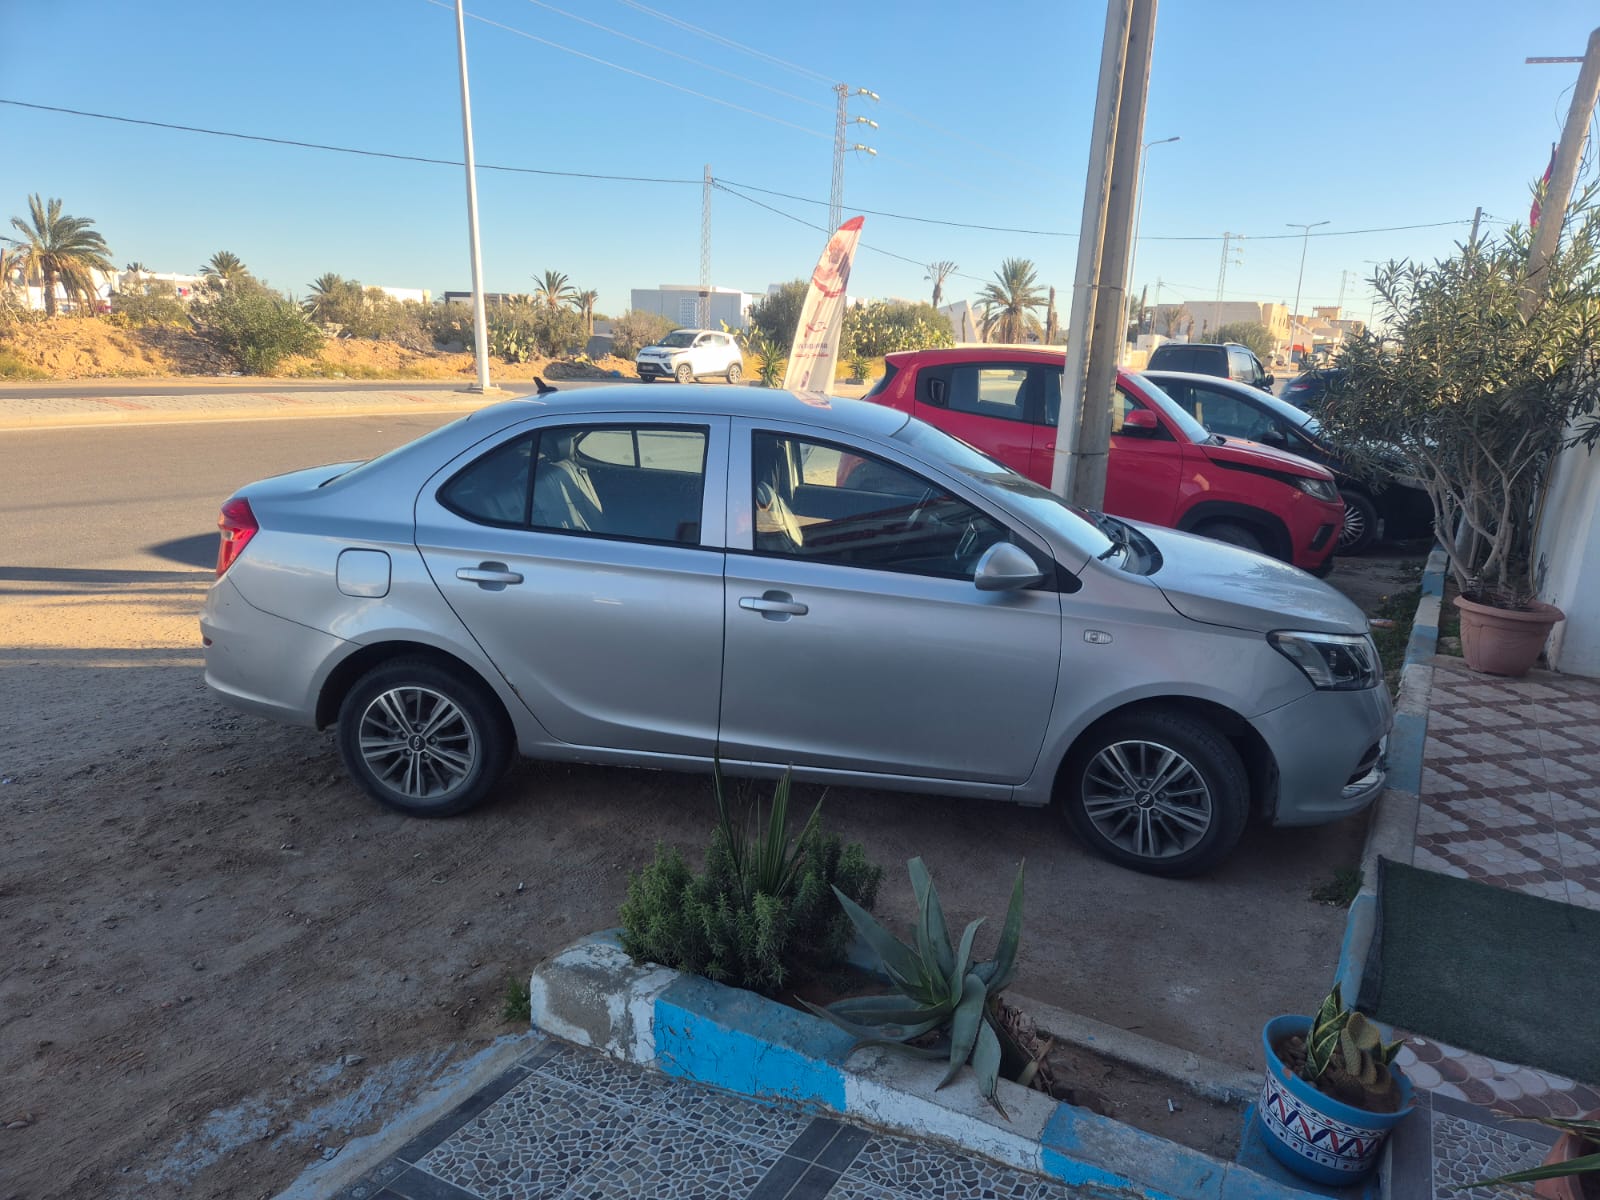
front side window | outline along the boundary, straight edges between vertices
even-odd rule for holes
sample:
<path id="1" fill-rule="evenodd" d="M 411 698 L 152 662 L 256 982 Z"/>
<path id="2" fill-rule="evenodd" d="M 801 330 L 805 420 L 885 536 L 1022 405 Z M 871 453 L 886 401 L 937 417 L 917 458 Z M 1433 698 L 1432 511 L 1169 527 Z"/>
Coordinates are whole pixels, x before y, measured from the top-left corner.
<path id="1" fill-rule="evenodd" d="M 754 548 L 758 553 L 881 570 L 971 580 L 979 557 L 993 544 L 1010 538 L 1006 527 L 942 487 L 881 458 L 838 446 L 782 434 L 755 432 L 752 444 L 752 493 L 754 508 Z"/>
<path id="2" fill-rule="evenodd" d="M 708 430 L 703 427 L 566 426 L 520 437 L 488 452 L 456 474 L 439 492 L 440 502 L 459 515 L 478 523 L 694 546 L 699 542 Z"/>
<path id="3" fill-rule="evenodd" d="M 1211 432 L 1231 437 L 1259 440 L 1273 424 L 1269 418 L 1252 405 L 1236 396 L 1222 391 L 1192 385 L 1189 390 L 1190 403 L 1186 405 L 1197 419 Z"/>

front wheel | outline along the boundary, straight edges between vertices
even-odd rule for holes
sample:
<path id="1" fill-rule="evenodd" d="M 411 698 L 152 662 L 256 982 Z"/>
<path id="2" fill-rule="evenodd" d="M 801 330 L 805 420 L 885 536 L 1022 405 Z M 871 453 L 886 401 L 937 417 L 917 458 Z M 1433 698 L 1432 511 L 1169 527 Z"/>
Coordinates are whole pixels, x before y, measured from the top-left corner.
<path id="1" fill-rule="evenodd" d="M 1378 518 L 1375 506 L 1370 498 L 1359 492 L 1340 492 L 1345 514 L 1337 545 L 1338 554 L 1347 555 L 1359 554 L 1370 546 L 1376 539 Z"/>
<path id="2" fill-rule="evenodd" d="M 676 367 L 675 375 L 677 382 L 681 384 L 688 384 L 694 381 L 694 373 L 692 367 L 686 363 Z"/>
<path id="3" fill-rule="evenodd" d="M 1209 724 L 1172 710 L 1150 710 L 1112 718 L 1094 728 L 1072 749 L 1056 795 L 1066 821 L 1101 856 L 1141 872 L 1178 878 L 1212 869 L 1230 854 L 1243 832 L 1249 808 L 1249 787 L 1244 765 L 1231 744 Z"/>
<path id="4" fill-rule="evenodd" d="M 1230 521 L 1213 521 L 1195 531 L 1202 535 L 1231 545 L 1258 553 L 1265 553 L 1265 547 L 1261 538 L 1255 531 L 1244 525 Z"/>
<path id="5" fill-rule="evenodd" d="M 422 659 L 401 659 L 378 666 L 364 675 L 344 698 L 338 718 L 337 741 L 342 760 L 351 777 L 382 804 L 413 816 L 439 817 L 463 813 L 485 800 L 507 765 L 512 742 L 501 712 L 479 684 L 458 672 Z"/>
<path id="6" fill-rule="evenodd" d="M 726 373 L 726 379 L 729 384 L 738 384 L 742 378 L 742 364 L 735 363 L 728 366 Z"/>

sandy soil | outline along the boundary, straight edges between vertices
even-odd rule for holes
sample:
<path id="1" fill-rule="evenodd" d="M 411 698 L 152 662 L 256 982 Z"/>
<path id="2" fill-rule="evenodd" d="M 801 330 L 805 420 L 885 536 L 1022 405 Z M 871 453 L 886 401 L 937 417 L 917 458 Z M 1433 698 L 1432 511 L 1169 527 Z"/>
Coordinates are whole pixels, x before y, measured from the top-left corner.
<path id="1" fill-rule="evenodd" d="M 193 570 L 55 572 L 10 569 L 0 572 L 0 793 L 7 845 L 0 911 L 0 1195 L 12 1198 L 272 1195 L 313 1161 L 378 1128 L 446 1065 L 514 1027 L 499 1015 L 508 980 L 521 987 L 535 961 L 579 935 L 612 925 L 628 877 L 666 840 L 697 859 L 712 816 L 704 780 L 656 773 L 524 764 L 514 769 L 497 801 L 459 820 L 426 823 L 385 813 L 346 784 L 329 736 L 236 715 L 210 698 L 201 681 L 195 613 L 211 575 Z M 1226 1060 L 1249 1065 L 1261 1016 L 1306 1005 L 1332 969 L 1343 915 L 1311 904 L 1305 890 L 1360 847 L 1360 820 L 1324 832 L 1254 831 L 1230 867 L 1203 881 L 1156 881 L 1092 861 L 1060 834 L 1052 814 L 917 796 L 835 791 L 825 810 L 847 836 L 862 839 L 888 872 L 880 909 L 894 923 L 911 917 L 901 863 L 920 852 L 935 869 L 954 921 L 999 914 L 1017 859 L 1028 857 L 1030 905 L 1019 987 L 1035 996 Z"/>

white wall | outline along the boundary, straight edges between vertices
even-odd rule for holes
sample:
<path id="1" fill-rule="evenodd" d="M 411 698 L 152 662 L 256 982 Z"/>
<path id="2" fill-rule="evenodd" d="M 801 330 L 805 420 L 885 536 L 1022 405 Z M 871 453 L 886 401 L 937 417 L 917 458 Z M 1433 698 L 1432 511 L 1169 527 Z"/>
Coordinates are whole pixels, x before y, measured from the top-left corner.
<path id="1" fill-rule="evenodd" d="M 1574 448 L 1563 452 L 1555 465 L 1535 551 L 1536 561 L 1545 573 L 1540 598 L 1556 605 L 1566 614 L 1566 620 L 1555 628 L 1547 645 L 1547 655 L 1553 667 L 1567 673 L 1600 677 L 1600 604 L 1594 601 L 1600 590 L 1600 453 Z"/>

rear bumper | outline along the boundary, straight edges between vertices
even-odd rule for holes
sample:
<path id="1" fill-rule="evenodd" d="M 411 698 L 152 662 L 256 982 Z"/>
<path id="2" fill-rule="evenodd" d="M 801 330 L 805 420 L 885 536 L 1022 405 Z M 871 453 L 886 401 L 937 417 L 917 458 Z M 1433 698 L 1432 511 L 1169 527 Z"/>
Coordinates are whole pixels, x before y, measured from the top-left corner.
<path id="1" fill-rule="evenodd" d="M 1280 826 L 1314 825 L 1334 821 L 1367 808 L 1385 788 L 1387 769 L 1384 759 L 1393 713 L 1386 687 L 1380 686 L 1360 692 L 1318 691 L 1257 717 L 1252 722 L 1271 750 L 1278 769 L 1278 792 L 1270 823 Z"/>
<path id="2" fill-rule="evenodd" d="M 287 723 L 315 727 L 318 683 L 326 674 L 326 668 L 346 645 L 344 640 L 253 608 L 226 576 L 210 589 L 201 611 L 200 622 L 204 644 L 205 682 L 220 699 L 235 707 Z"/>

